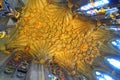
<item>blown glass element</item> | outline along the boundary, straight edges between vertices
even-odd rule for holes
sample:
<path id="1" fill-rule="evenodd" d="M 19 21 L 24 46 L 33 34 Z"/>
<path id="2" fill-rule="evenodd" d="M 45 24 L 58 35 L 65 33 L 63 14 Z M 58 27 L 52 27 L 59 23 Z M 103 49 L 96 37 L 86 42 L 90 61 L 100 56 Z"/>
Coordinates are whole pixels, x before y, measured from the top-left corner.
<path id="1" fill-rule="evenodd" d="M 78 73 L 76 72 L 81 72 L 85 75 L 90 77 L 90 80 L 94 80 L 93 77 L 91 70 L 92 70 L 91 67 L 93 63 L 96 58 L 101 56 L 100 50 L 101 46 L 103 46 L 105 50 L 103 51 L 111 51 L 105 44 L 104 46 L 104 41 L 109 41 L 113 36 L 110 32 L 102 29 L 95 28 L 96 24 L 96 22 L 95 21 L 79 15 L 77 14 L 72 13 L 71 9 L 68 5 L 67 3 L 63 3 L 62 5 L 50 3 L 48 0 L 29 0 L 27 4 L 23 9 L 20 20 L 17 23 L 15 32 L 9 36 L 9 40 L 7 42 L 6 40 L 6 45 L 7 49 L 14 49 L 18 51 L 20 50 L 24 52 L 27 52 L 28 54 L 33 56 L 35 61 L 39 63 L 43 63 L 47 60 L 49 59 L 56 63 L 61 67 L 67 70 L 72 75 L 74 75 Z M 73 70 L 74 74 L 70 72 L 72 72 Z M 5 48 L 3 49 L 1 50 L 5 50 Z"/>
<path id="2" fill-rule="evenodd" d="M 116 80 L 114 79 L 110 76 L 110 75 L 97 71 L 96 70 L 96 74 L 97 80 Z"/>
<path id="3" fill-rule="evenodd" d="M 99 0 L 93 3 L 90 3 L 81 7 L 80 9 L 82 10 L 86 10 L 85 11 L 90 9 L 98 7 L 102 7 L 109 3 L 109 0 Z"/>
<path id="4" fill-rule="evenodd" d="M 107 58 L 107 60 L 109 63 L 111 65 L 118 69 L 120 69 L 120 60 L 112 58 Z"/>
<path id="5" fill-rule="evenodd" d="M 111 41 L 112 46 L 118 50 L 120 50 L 120 39 L 115 39 Z"/>

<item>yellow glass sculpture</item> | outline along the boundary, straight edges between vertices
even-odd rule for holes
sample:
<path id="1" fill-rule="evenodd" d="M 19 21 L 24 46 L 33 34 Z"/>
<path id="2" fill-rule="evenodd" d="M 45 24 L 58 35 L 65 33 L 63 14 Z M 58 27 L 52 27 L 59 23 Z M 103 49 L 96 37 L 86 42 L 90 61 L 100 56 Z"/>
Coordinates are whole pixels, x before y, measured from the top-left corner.
<path id="1" fill-rule="evenodd" d="M 0 0 L 0 10 L 2 10 L 2 0 Z"/>
<path id="2" fill-rule="evenodd" d="M 100 50 L 101 46 L 103 46 L 105 51 L 109 51 L 106 45 L 105 48 L 103 42 L 108 40 L 113 37 L 109 32 L 98 28 L 95 28 L 96 24 L 96 21 L 89 19 L 86 17 L 76 14 L 72 13 L 71 9 L 72 5 L 70 2 L 69 5 L 66 3 L 61 4 L 57 3 L 53 3 L 47 0 L 28 0 L 27 4 L 23 9 L 20 20 L 18 21 L 16 25 L 17 31 L 11 36 L 9 41 L 7 45 L 8 50 L 9 49 L 13 48 L 11 49 L 21 50 L 26 52 L 33 56 L 36 61 L 40 62 L 45 60 L 50 59 L 57 63 L 58 63 L 59 66 L 64 67 L 70 71 L 74 70 L 76 68 L 77 71 L 81 71 L 84 75 L 91 76 L 91 70 L 90 66 L 91 66 L 95 58 L 96 58 L 101 55 Z"/>

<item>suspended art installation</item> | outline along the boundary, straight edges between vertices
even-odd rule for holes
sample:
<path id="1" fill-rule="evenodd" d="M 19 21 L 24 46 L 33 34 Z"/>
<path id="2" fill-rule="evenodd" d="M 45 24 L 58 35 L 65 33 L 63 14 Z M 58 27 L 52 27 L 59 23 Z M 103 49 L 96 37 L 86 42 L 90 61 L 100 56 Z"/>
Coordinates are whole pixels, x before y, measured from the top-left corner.
<path id="1" fill-rule="evenodd" d="M 113 38 L 114 36 L 111 32 L 103 29 L 97 28 L 96 27 L 96 21 L 72 12 L 72 2 L 71 4 L 69 0 L 66 0 L 66 2 L 63 0 L 28 0 L 28 2 L 24 8 L 22 10 L 22 14 L 21 12 L 20 18 L 16 24 L 15 31 L 13 32 L 8 36 L 6 36 L 6 38 L 10 38 L 4 43 L 4 46 L 0 46 L 0 49 L 4 51 L 11 49 L 25 52 L 34 57 L 35 62 L 42 63 L 49 59 L 54 62 L 58 64 L 60 67 L 64 68 L 72 75 L 74 75 L 78 73 L 76 72 L 81 72 L 86 76 L 88 76 L 90 80 L 94 80 L 94 78 L 92 74 L 92 69 L 94 60 L 98 57 L 102 57 L 103 53 L 113 52 L 108 46 L 104 44 L 106 42 Z"/>

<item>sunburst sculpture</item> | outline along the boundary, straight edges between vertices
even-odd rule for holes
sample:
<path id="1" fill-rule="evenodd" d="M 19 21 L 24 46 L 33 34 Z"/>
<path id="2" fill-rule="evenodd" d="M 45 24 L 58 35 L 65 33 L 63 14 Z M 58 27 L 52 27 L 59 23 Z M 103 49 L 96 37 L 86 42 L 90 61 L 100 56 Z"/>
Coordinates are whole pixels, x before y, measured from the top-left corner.
<path id="1" fill-rule="evenodd" d="M 111 51 L 109 47 L 104 44 L 105 43 L 110 40 L 113 36 L 110 32 L 99 28 L 96 28 L 96 21 L 89 19 L 86 17 L 76 14 L 78 13 L 73 13 L 71 9 L 72 5 L 69 1 L 64 3 L 64 0 L 56 0 L 56 4 L 55 2 L 50 2 L 53 0 L 28 0 L 27 4 L 23 9 L 20 20 L 16 23 L 16 27 L 17 31 L 12 35 L 11 35 L 9 40 L 6 45 L 7 49 L 11 49 L 20 50 L 27 52 L 28 54 L 33 56 L 36 61 L 40 62 L 44 62 L 44 60 L 50 59 L 57 63 L 60 67 L 64 67 L 69 71 L 75 71 L 74 69 L 76 68 L 76 72 L 83 72 L 84 75 L 89 76 L 90 80 L 93 80 L 93 77 L 91 77 L 91 73 L 93 61 L 98 57 L 102 57 L 103 53 Z M 102 46 L 102 50 L 101 52 L 101 48 Z M 62 1 L 61 2 L 61 3 L 58 2 Z"/>

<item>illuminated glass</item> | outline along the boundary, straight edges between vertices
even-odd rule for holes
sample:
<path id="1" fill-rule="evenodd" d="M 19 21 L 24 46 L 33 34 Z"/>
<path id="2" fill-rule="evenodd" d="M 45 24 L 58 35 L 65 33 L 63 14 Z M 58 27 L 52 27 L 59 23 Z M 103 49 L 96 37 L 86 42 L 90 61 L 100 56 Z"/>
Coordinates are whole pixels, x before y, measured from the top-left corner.
<path id="1" fill-rule="evenodd" d="M 107 58 L 107 61 L 113 66 L 118 69 L 120 69 L 120 60 L 119 60 L 112 58 Z"/>
<path id="2" fill-rule="evenodd" d="M 51 74 L 47 76 L 51 79 L 55 79 L 56 80 L 58 78 L 52 74 Z"/>
<path id="3" fill-rule="evenodd" d="M 112 46 L 119 50 L 120 50 L 120 39 L 116 39 L 111 42 Z"/>
<path id="4" fill-rule="evenodd" d="M 117 31 L 119 31 L 120 29 L 120 28 L 112 27 L 110 27 L 110 30 Z"/>
<path id="5" fill-rule="evenodd" d="M 112 28 L 111 26 L 110 30 L 118 31 L 117 30 L 117 28 Z"/>
<path id="6" fill-rule="evenodd" d="M 94 15 L 96 14 L 96 11 L 94 10 L 90 10 L 86 12 L 87 14 Z"/>
<path id="7" fill-rule="evenodd" d="M 114 79 L 109 75 L 105 73 L 98 71 L 95 72 L 97 80 L 116 80 Z"/>
<path id="8" fill-rule="evenodd" d="M 80 9 L 83 10 L 88 10 L 92 8 L 99 7 L 101 7 L 109 3 L 109 1 L 107 0 L 99 0 L 101 1 L 97 1 L 93 3 L 90 3 L 81 7 Z"/>

